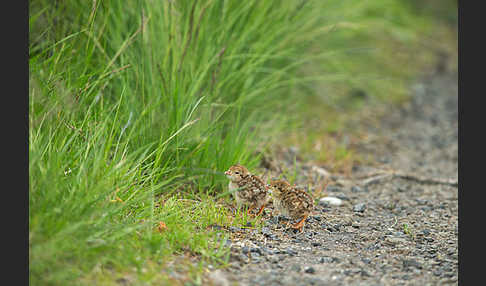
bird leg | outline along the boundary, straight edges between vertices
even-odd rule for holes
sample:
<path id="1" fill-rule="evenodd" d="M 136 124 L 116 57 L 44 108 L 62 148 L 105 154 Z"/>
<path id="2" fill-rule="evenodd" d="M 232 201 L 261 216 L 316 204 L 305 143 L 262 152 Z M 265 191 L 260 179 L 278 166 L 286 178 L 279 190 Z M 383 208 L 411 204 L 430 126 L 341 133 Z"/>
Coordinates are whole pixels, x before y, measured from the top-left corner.
<path id="1" fill-rule="evenodd" d="M 260 208 L 257 214 L 255 215 L 257 216 L 261 214 L 265 206 L 265 204 L 263 204 Z"/>
<path id="2" fill-rule="evenodd" d="M 302 232 L 303 227 L 305 223 L 305 221 L 308 216 L 309 215 L 305 215 L 301 220 L 292 226 L 292 228 L 297 229 L 301 232 Z"/>

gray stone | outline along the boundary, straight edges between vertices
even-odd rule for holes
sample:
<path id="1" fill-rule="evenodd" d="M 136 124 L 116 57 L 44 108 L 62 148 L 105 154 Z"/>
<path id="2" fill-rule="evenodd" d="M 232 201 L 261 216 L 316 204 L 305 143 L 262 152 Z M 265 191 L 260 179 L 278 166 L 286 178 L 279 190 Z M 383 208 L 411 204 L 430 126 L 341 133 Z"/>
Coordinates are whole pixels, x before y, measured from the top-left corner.
<path id="1" fill-rule="evenodd" d="M 420 263 L 413 259 L 406 259 L 402 261 L 404 269 L 405 268 L 411 268 L 413 267 L 418 269 L 422 269 L 422 267 Z"/>
<path id="2" fill-rule="evenodd" d="M 261 233 L 267 237 L 268 237 L 272 234 L 270 229 L 267 227 L 262 227 L 261 229 Z"/>
<path id="3" fill-rule="evenodd" d="M 352 192 L 363 192 L 363 188 L 362 188 L 359 186 L 353 186 L 351 189 Z"/>
<path id="4" fill-rule="evenodd" d="M 251 249 L 250 247 L 250 251 L 253 255 L 253 253 L 258 253 L 259 255 L 263 254 L 261 249 L 258 247 L 252 247 Z"/>
<path id="5" fill-rule="evenodd" d="M 366 204 L 364 203 L 360 203 L 355 205 L 354 204 L 353 211 L 356 212 L 364 212 L 364 211 L 366 208 Z"/>
<path id="6" fill-rule="evenodd" d="M 286 253 L 292 256 L 294 256 L 298 254 L 299 253 L 292 248 L 290 247 L 286 249 Z"/>
<path id="7" fill-rule="evenodd" d="M 371 260 L 367 258 L 362 258 L 361 261 L 366 264 L 370 264 L 371 262 Z"/>
<path id="8" fill-rule="evenodd" d="M 309 266 L 310 267 L 306 267 L 304 268 L 304 272 L 307 273 L 313 274 L 315 273 L 315 269 L 313 267 Z"/>
<path id="9" fill-rule="evenodd" d="M 250 248 L 247 246 L 243 246 L 241 250 L 243 254 L 248 254 L 250 252 Z"/>
<path id="10" fill-rule="evenodd" d="M 319 259 L 319 263 L 333 263 L 337 261 L 337 259 L 333 257 L 323 256 L 325 257 L 322 257 Z"/>
<path id="11" fill-rule="evenodd" d="M 251 255 L 252 260 L 254 258 L 260 257 L 261 255 L 257 252 L 252 252 Z"/>
<path id="12" fill-rule="evenodd" d="M 260 263 L 261 262 L 261 258 L 260 257 L 256 257 L 252 256 L 251 261 L 253 263 Z"/>

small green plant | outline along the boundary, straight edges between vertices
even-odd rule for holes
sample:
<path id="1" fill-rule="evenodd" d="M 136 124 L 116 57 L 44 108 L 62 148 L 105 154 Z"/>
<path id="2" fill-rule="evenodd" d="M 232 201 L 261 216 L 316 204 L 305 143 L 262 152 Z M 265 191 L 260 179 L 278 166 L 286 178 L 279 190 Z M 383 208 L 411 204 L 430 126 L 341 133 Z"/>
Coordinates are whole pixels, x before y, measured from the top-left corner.
<path id="1" fill-rule="evenodd" d="M 415 237 L 415 236 L 409 225 L 406 223 L 404 223 L 403 226 L 403 232 L 407 235 L 413 240 Z"/>

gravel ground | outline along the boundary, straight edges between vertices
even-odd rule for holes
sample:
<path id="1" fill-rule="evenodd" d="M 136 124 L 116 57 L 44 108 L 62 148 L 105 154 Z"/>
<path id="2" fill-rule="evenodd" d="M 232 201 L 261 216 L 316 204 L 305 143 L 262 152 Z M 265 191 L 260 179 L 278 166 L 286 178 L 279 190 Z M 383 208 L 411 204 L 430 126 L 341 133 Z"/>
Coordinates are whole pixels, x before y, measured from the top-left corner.
<path id="1" fill-rule="evenodd" d="M 264 227 L 260 230 L 233 227 L 228 230 L 231 234 L 231 266 L 210 275 L 213 284 L 222 285 L 441 285 L 458 283 L 458 187 L 446 184 L 419 182 L 412 177 L 405 178 L 396 176 L 370 175 L 378 170 L 376 166 L 354 166 L 352 175 L 347 177 L 328 173 L 324 168 L 300 161 L 297 185 L 305 185 L 309 182 L 321 182 L 323 178 L 329 181 L 324 193 L 329 200 L 319 202 L 313 215 L 309 217 L 302 233 L 286 230 L 283 224 L 285 217 L 270 217 L 271 206 L 266 210 Z M 428 77 L 414 86 L 414 98 L 405 106 L 389 108 L 389 112 L 376 124 L 356 122 L 369 136 L 354 149 L 363 154 L 373 154 L 382 169 L 391 169 L 428 178 L 458 181 L 458 94 L 457 73 L 443 73 Z M 297 148 L 289 148 L 280 160 L 291 162 L 298 153 Z M 270 170 L 271 175 L 278 175 L 278 170 Z M 265 163 L 266 168 L 272 167 L 272 163 Z"/>

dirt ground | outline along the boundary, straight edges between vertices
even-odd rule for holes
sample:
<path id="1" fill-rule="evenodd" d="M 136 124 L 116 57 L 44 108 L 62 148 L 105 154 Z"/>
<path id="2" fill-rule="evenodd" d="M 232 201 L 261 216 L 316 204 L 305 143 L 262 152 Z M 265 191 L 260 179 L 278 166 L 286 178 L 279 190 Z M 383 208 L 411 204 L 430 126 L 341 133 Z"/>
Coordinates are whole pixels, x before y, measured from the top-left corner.
<path id="1" fill-rule="evenodd" d="M 264 228 L 257 230 L 232 227 L 228 230 L 231 234 L 231 267 L 209 274 L 214 285 L 441 285 L 458 283 L 458 85 L 457 72 L 443 72 L 425 78 L 413 86 L 413 99 L 402 107 L 391 107 L 384 117 L 373 123 L 357 120 L 356 124 L 367 134 L 367 138 L 354 147 L 361 154 L 372 154 L 378 163 L 371 166 L 355 166 L 350 177 L 328 173 L 323 166 L 314 166 L 307 162 L 299 161 L 298 185 L 327 179 L 329 183 L 324 192 L 327 197 L 334 197 L 338 205 L 327 202 L 319 202 L 313 216 L 309 217 L 302 233 L 286 230 L 283 225 L 284 217 L 270 217 L 271 206 L 266 212 Z M 295 155 L 299 151 L 291 148 L 286 152 Z M 277 170 L 271 170 L 272 175 L 278 175 Z"/>

